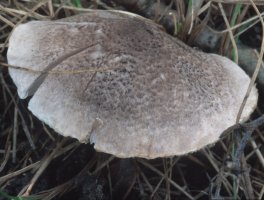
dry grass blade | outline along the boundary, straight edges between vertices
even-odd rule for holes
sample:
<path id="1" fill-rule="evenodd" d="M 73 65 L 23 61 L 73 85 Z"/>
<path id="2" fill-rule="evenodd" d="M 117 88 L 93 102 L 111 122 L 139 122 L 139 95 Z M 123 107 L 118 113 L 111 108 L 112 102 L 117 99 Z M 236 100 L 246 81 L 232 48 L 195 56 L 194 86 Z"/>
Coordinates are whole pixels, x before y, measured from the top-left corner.
<path id="1" fill-rule="evenodd" d="M 41 161 L 38 161 L 25 167 L 21 169 L 0 177 L 0 185 L 1 185 L 8 180 L 13 178 L 17 176 L 30 170 L 39 168 L 40 164 L 41 166 Z M 68 151 L 69 151 L 73 148 L 75 148 L 78 144 L 79 146 L 79 142 L 75 142 L 75 143 L 70 144 L 65 147 L 58 152 L 56 152 L 55 156 L 54 154 L 54 158 L 58 158 L 56 157 L 60 156 Z"/>
<path id="2" fill-rule="evenodd" d="M 2 84 L 7 92 L 10 96 L 12 100 L 12 101 L 16 107 L 18 114 L 22 122 L 22 126 L 25 133 L 32 149 L 36 149 L 36 147 L 31 136 L 28 126 L 26 124 L 24 117 L 22 113 L 18 107 L 17 102 L 15 99 L 14 95 L 11 91 L 7 85 L 5 80 L 2 73 L 1 75 L 0 73 L 0 77 Z"/>
<path id="3" fill-rule="evenodd" d="M 145 161 L 141 159 L 138 159 L 138 163 L 139 162 L 147 167 L 151 170 L 153 171 L 162 177 L 164 177 L 164 179 L 166 179 L 166 175 L 159 170 L 154 167 Z M 185 191 L 185 189 L 180 186 L 175 182 L 172 180 L 168 178 L 167 179 L 170 183 L 173 186 L 179 190 L 189 199 L 193 200 L 194 198 L 193 196 Z"/>
<path id="4" fill-rule="evenodd" d="M 258 147 L 256 143 L 252 138 L 250 141 L 250 142 L 254 150 L 258 157 L 263 169 L 264 169 L 264 158 L 260 150 L 260 148 L 261 146 Z"/>
<path id="5" fill-rule="evenodd" d="M 18 126 L 18 111 L 17 107 L 15 107 L 14 114 L 14 122 L 13 135 L 12 152 L 12 162 L 15 163 L 16 163 L 16 152 L 17 142 Z"/>
<path id="6" fill-rule="evenodd" d="M 110 162 L 115 159 L 115 156 L 110 156 L 107 160 L 102 163 L 101 164 L 101 165 L 96 168 L 92 173 L 92 175 L 95 175 L 96 174 L 102 169 L 108 165 L 109 165 Z"/>
<path id="7" fill-rule="evenodd" d="M 234 59 L 235 62 L 238 63 L 238 52 L 236 43 L 234 39 L 234 36 L 231 30 L 230 31 L 231 27 L 230 26 L 227 18 L 222 5 L 221 3 L 218 3 L 218 5 L 220 9 L 221 13 L 223 17 L 228 30 L 229 35 L 234 49 L 235 58 Z"/>
<path id="8" fill-rule="evenodd" d="M 15 28 L 15 24 L 12 23 L 12 22 L 0 15 L 0 20 L 4 22 L 13 28 L 14 26 Z"/>
<path id="9" fill-rule="evenodd" d="M 57 147 L 45 158 L 41 161 L 39 169 L 37 171 L 28 185 L 24 188 L 22 190 L 20 193 L 21 194 L 24 196 L 28 196 L 30 194 L 33 187 L 40 176 L 52 160 L 55 156 L 61 149 L 61 148 L 66 141 L 65 139 L 57 143 Z"/>
<path id="10" fill-rule="evenodd" d="M 62 184 L 55 187 L 51 189 L 44 191 L 40 192 L 39 194 L 31 195 L 30 198 L 34 198 L 44 200 L 50 200 L 58 196 L 62 196 L 65 193 L 73 189 L 82 183 L 84 178 L 88 175 L 91 176 L 90 169 L 95 165 L 96 161 L 95 155 L 84 167 L 78 174 L 71 179 Z"/>
<path id="11" fill-rule="evenodd" d="M 23 71 L 26 71 L 31 73 L 42 74 L 55 74 L 53 75 L 60 74 L 73 74 L 90 73 L 101 72 L 105 72 L 116 69 L 120 69 L 120 67 L 102 67 L 99 69 L 87 69 L 63 70 L 50 70 L 52 69 L 46 70 L 33 70 L 32 67 L 22 67 L 11 65 L 6 63 L 0 62 L 0 64 L 2 67 L 15 69 Z M 50 67 L 53 68 L 54 66 Z"/>
<path id="12" fill-rule="evenodd" d="M 237 122 L 238 122 L 240 118 L 244 107 L 246 103 L 248 97 L 252 89 L 257 77 L 260 67 L 262 63 L 264 51 L 264 22 L 258 9 L 255 4 L 252 0 L 250 0 L 251 3 L 255 11 L 259 17 L 262 27 L 262 42 L 261 47 L 260 54 L 258 58 L 257 65 L 255 71 L 253 75 L 247 91 L 237 116 Z"/>
<path id="13" fill-rule="evenodd" d="M 9 142 L 6 142 L 6 146 L 3 159 L 2 159 L 0 167 L 0 172 L 3 170 L 8 161 L 10 154 L 11 150 L 11 146 Z"/>
<path id="14" fill-rule="evenodd" d="M 8 180 L 17 176 L 30 170 L 34 168 L 40 167 L 38 166 L 42 163 L 39 161 L 36 162 L 25 167 L 17 171 L 11 173 L 4 176 L 0 177 L 0 185 L 1 185 Z"/>
<path id="15" fill-rule="evenodd" d="M 249 0 L 209 0 L 212 2 L 224 3 L 229 4 L 235 4 L 239 3 L 244 4 L 251 4 L 251 1 Z M 264 4 L 263 0 L 254 0 L 254 3 L 257 5 L 264 5 Z"/>

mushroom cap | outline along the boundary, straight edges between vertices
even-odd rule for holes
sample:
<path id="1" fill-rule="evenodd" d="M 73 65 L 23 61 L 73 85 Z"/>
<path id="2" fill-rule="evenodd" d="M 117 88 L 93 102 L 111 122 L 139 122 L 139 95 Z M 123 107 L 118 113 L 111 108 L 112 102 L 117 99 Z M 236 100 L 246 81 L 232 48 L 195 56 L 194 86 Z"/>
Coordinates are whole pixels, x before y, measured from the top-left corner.
<path id="1" fill-rule="evenodd" d="M 197 150 L 209 144 L 216 142 L 223 131 L 235 123 L 237 114 L 246 92 L 250 79 L 240 67 L 227 58 L 213 54 L 207 54 L 188 47 L 180 41 L 162 31 L 159 25 L 136 15 L 124 12 L 102 11 L 96 10 L 85 14 L 54 21 L 34 21 L 20 25 L 15 29 L 9 41 L 8 58 L 9 64 L 30 69 L 43 71 L 49 73 L 39 73 L 9 68 L 10 74 L 17 87 L 20 98 L 32 97 L 28 106 L 32 113 L 62 135 L 76 138 L 81 142 L 88 142 L 93 143 L 96 150 L 112 154 L 121 157 L 137 157 L 152 158 L 186 154 Z M 246 120 L 257 105 L 258 94 L 255 86 L 251 92 L 240 120 Z M 81 73 L 63 73 L 67 70 L 74 71 L 85 70 Z"/>

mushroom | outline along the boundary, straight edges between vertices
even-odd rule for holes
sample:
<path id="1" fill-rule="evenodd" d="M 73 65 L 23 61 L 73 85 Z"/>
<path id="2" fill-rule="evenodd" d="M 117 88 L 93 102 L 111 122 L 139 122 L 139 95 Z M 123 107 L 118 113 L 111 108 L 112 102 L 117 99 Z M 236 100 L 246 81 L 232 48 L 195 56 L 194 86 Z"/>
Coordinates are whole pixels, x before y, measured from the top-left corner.
<path id="1" fill-rule="evenodd" d="M 9 73 L 17 87 L 20 98 L 32 97 L 29 102 L 28 108 L 35 116 L 47 124 L 60 134 L 75 138 L 84 143 L 91 142 L 97 151 L 105 152 L 121 157 L 142 157 L 150 159 L 160 157 L 185 154 L 196 151 L 207 145 L 215 143 L 223 131 L 235 123 L 237 114 L 246 92 L 250 79 L 240 67 L 227 58 L 213 54 L 207 54 L 189 47 L 177 39 L 167 34 L 155 23 L 136 15 L 127 12 L 105 11 L 94 10 L 89 13 L 53 21 L 32 21 L 16 27 L 9 41 L 8 58 L 8 64 L 31 70 L 10 68 Z M 255 108 L 257 103 L 258 95 L 255 86 L 251 91 L 240 121 L 246 120 Z"/>

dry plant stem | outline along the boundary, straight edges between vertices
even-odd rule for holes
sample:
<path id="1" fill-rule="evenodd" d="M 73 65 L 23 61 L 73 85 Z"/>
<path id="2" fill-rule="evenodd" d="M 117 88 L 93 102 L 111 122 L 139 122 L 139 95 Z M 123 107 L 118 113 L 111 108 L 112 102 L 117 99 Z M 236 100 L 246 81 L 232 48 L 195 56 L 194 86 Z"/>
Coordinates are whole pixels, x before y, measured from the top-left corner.
<path id="1" fill-rule="evenodd" d="M 161 200 L 162 198 L 156 193 L 158 188 L 160 187 L 156 187 L 155 190 L 153 187 L 146 176 L 145 175 L 144 173 L 138 165 L 138 164 L 135 159 L 133 159 L 134 163 L 134 165 L 136 168 L 138 174 L 140 175 L 147 186 L 150 192 L 151 193 L 150 198 L 153 199 Z M 160 181 L 160 183 L 162 183 L 164 178 L 162 177 Z"/>
<path id="2" fill-rule="evenodd" d="M 252 145 L 251 145 L 253 149 L 248 153 L 247 154 L 245 157 L 246 161 L 247 161 L 254 156 L 254 153 L 255 155 L 257 151 L 261 146 L 261 144 L 257 145 L 253 137 L 251 137 L 250 142 L 251 144 L 252 140 L 254 145 Z M 256 147 L 254 148 L 253 146 L 254 146 Z"/>
<path id="3" fill-rule="evenodd" d="M 52 141 L 55 141 L 54 135 L 53 137 L 51 133 L 44 123 L 42 123 L 42 126 L 44 131 L 49 137 Z"/>
<path id="4" fill-rule="evenodd" d="M 204 29 L 207 25 L 211 15 L 210 14 L 211 10 L 209 7 L 209 9 L 205 16 L 203 20 L 200 20 L 197 16 L 196 18 L 198 22 L 199 20 L 199 24 L 196 24 L 196 25 L 193 30 L 192 33 L 189 38 L 187 43 L 189 44 L 193 44 L 197 37 L 201 34 L 204 34 L 202 33 Z M 198 17 L 198 14 L 197 15 Z"/>
<path id="5" fill-rule="evenodd" d="M 29 72 L 30 73 L 34 73 L 51 74 L 55 74 L 53 75 L 60 74 L 76 74 L 87 73 L 104 72 L 110 70 L 118 69 L 121 67 L 102 67 L 99 69 L 91 69 L 69 70 L 57 70 L 47 71 L 37 70 L 29 69 L 32 67 L 22 67 L 11 65 L 6 63 L 0 62 L 0 65 L 3 67 L 9 68 L 16 69 Z"/>
<path id="6" fill-rule="evenodd" d="M 206 165 L 196 157 L 194 155 L 190 154 L 188 156 L 188 160 L 189 159 L 193 162 L 199 165 L 204 168 L 205 168 L 208 166 Z"/>
<path id="7" fill-rule="evenodd" d="M 241 158 L 242 171 L 244 171 L 244 173 L 242 175 L 242 182 L 244 186 L 246 198 L 249 199 L 254 199 L 255 197 L 250 176 L 245 157 L 243 152 L 240 154 L 243 156 L 240 156 Z M 247 125 L 247 130 L 244 132 L 248 132 L 246 136 L 249 136 L 247 137 L 243 137 L 242 140 L 242 144 L 240 142 L 240 146 L 243 148 L 240 151 L 242 151 L 245 146 L 246 142 L 249 140 L 252 133 L 256 128 L 258 126 L 264 123 L 264 115 L 262 115 L 262 116 L 252 122 L 249 122 Z M 239 153 L 239 149 L 236 151 Z M 244 138 L 245 141 L 244 141 L 243 141 Z M 238 154 L 237 156 L 239 156 Z"/>
<path id="8" fill-rule="evenodd" d="M 150 192 L 153 192 L 154 190 L 153 186 L 151 184 L 148 179 L 145 175 L 139 167 L 138 172 L 147 186 L 148 187 Z"/>
<path id="9" fill-rule="evenodd" d="M 219 173 L 219 169 L 220 170 L 217 163 L 213 160 L 214 157 L 213 156 L 210 151 L 210 149 L 209 151 L 206 147 L 205 149 L 202 149 L 202 150 L 204 154 L 207 158 L 217 173 Z"/>
<path id="10" fill-rule="evenodd" d="M 245 129 L 250 131 L 254 131 L 256 129 L 260 126 L 264 124 L 264 113 L 263 115 L 256 119 L 247 123 L 235 125 L 237 126 L 237 128 L 241 127 Z"/>
<path id="11" fill-rule="evenodd" d="M 255 151 L 258 157 L 263 169 L 264 169 L 264 159 L 262 154 L 259 149 L 259 148 L 254 140 L 251 139 L 250 142 L 253 148 L 254 150 L 255 148 Z"/>
<path id="12" fill-rule="evenodd" d="M 122 200 L 128 199 L 127 198 L 131 192 L 136 182 L 137 178 L 137 176 L 134 176 L 132 182 L 131 182 L 129 187 L 128 188 L 126 192 L 122 198 Z"/>
<path id="13" fill-rule="evenodd" d="M 160 181 L 159 181 L 154 190 L 151 190 L 152 194 L 151 192 L 151 198 L 155 198 L 154 197 L 159 199 L 163 199 L 162 198 L 158 196 L 157 191 L 160 190 L 161 190 L 161 185 L 164 180 L 166 181 L 166 185 L 168 183 L 169 185 L 169 181 L 167 177 L 168 176 L 164 176 L 162 177 L 161 177 Z M 172 167 L 178 162 L 179 158 L 178 156 L 177 159 L 173 160 L 175 161 L 171 160 L 170 167 L 169 169 L 172 170 Z M 167 172 L 168 171 L 165 171 L 165 175 Z M 145 176 L 143 173 L 141 174 Z M 171 177 L 168 178 L 171 179 Z M 170 159 L 172 159 L 171 157 Z"/>
<path id="14" fill-rule="evenodd" d="M 0 16 L 0 21 L 2 21 L 10 26 L 10 27 L 14 28 L 15 26 L 16 25 L 12 23 L 12 22 L 5 18 L 1 15 Z"/>
<path id="15" fill-rule="evenodd" d="M 188 182 L 186 180 L 184 176 L 184 172 L 183 171 L 180 167 L 180 166 L 177 165 L 175 166 L 179 174 L 182 181 L 185 186 L 187 191 L 190 192 L 189 185 L 188 187 Z"/>
<path id="16" fill-rule="evenodd" d="M 48 8 L 50 13 L 50 17 L 53 18 L 54 16 L 54 11 L 52 3 L 52 0 L 49 0 L 48 3 Z"/>
<path id="17" fill-rule="evenodd" d="M 137 161 L 138 161 L 142 164 L 150 169 L 154 172 L 163 177 L 166 178 L 166 175 L 159 170 L 154 167 L 142 159 L 138 159 Z M 185 189 L 180 186 L 172 180 L 170 179 L 167 180 L 172 184 L 170 185 L 172 185 L 179 190 L 187 197 L 192 200 L 194 200 L 194 198 L 189 193 L 185 191 Z"/>
<path id="18" fill-rule="evenodd" d="M 43 71 L 33 82 L 30 86 L 28 90 L 28 92 L 29 96 L 33 96 L 40 86 L 44 81 L 48 74 L 46 73 L 53 69 L 61 63 L 66 59 L 68 59 L 73 56 L 76 55 L 81 52 L 88 49 L 89 48 L 96 45 L 97 44 L 93 44 L 88 46 L 83 47 L 71 52 L 60 57 L 56 60 L 48 65 Z"/>
<path id="19" fill-rule="evenodd" d="M 147 186 L 149 191 L 150 191 L 151 195 L 150 198 L 152 199 L 154 195 L 155 194 L 153 186 L 151 184 L 148 179 L 142 171 L 138 166 L 136 163 L 137 169 L 137 170 L 139 174 L 140 175 Z M 160 197 L 157 197 L 157 195 L 155 195 L 155 199 L 156 198 L 160 199 Z"/>
<path id="20" fill-rule="evenodd" d="M 8 174 L 4 176 L 0 177 L 0 185 L 1 185 L 8 180 L 17 176 L 34 168 L 39 167 L 39 166 L 41 162 L 39 161 L 36 162 L 25 167 L 21 169 Z"/>
<path id="21" fill-rule="evenodd" d="M 102 7 L 103 8 L 107 10 L 109 10 L 113 9 L 113 8 L 109 6 L 100 0 L 95 0 L 95 1 L 97 5 Z"/>
<path id="22" fill-rule="evenodd" d="M 58 8 L 55 13 L 55 15 L 57 15 L 56 12 L 57 13 L 62 9 L 76 11 L 80 12 L 84 12 L 91 11 L 91 9 L 89 8 L 79 8 L 71 6 L 58 4 L 54 3 L 53 6 L 53 7 Z M 114 8 L 109 8 L 112 9 Z"/>
<path id="23" fill-rule="evenodd" d="M 264 195 L 264 186 L 262 186 L 261 192 L 260 192 L 258 200 L 262 200 Z"/>
<path id="24" fill-rule="evenodd" d="M 103 168 L 107 165 L 113 160 L 114 160 L 115 156 L 111 156 L 105 161 L 91 173 L 91 175 L 95 175 L 96 174 Z"/>
<path id="25" fill-rule="evenodd" d="M 214 197 L 221 199 L 220 193 L 222 185 L 226 188 L 227 191 L 229 196 L 232 196 L 232 187 L 228 180 L 227 181 L 227 177 L 230 175 L 225 172 L 224 171 L 222 167 L 219 173 L 218 173 L 215 186 L 216 188 L 215 194 L 214 195 L 212 194 Z M 232 177 L 232 174 L 231 175 Z"/>
<path id="26" fill-rule="evenodd" d="M 158 192 L 157 192 L 160 188 L 161 187 L 161 183 L 164 181 L 165 177 L 161 177 L 160 181 L 158 183 L 151 194 L 151 198 L 153 198 L 157 196 L 158 194 Z M 162 199 L 161 196 L 160 198 Z"/>
<path id="27" fill-rule="evenodd" d="M 3 170 L 9 158 L 11 150 L 11 144 L 8 142 L 9 138 L 6 143 L 5 153 L 3 159 L 1 159 L 0 170 L 0 172 Z M 1 181 L 0 184 L 1 186 Z"/>
<path id="28" fill-rule="evenodd" d="M 251 22 L 252 22 L 251 24 L 246 27 L 248 28 L 244 28 L 246 29 L 240 32 L 235 35 L 234 34 L 235 38 L 238 34 L 240 34 L 244 32 L 250 28 L 252 27 L 259 22 L 260 22 L 259 16 L 254 16 L 242 22 L 231 27 L 229 28 L 231 29 L 226 29 L 221 31 L 217 31 L 210 28 L 210 30 L 216 34 L 222 34 L 228 32 L 230 30 L 232 31 L 238 28 Z M 262 18 L 264 15 L 263 11 L 261 14 Z"/>
<path id="29" fill-rule="evenodd" d="M 166 6 L 164 5 L 165 8 L 161 9 L 161 5 L 162 5 L 164 4 L 159 1 L 161 0 L 158 0 L 157 3 L 158 5 L 156 9 L 154 10 L 156 11 L 155 14 L 154 21 L 158 22 L 162 21 L 161 20 L 169 10 L 171 7 L 172 3 L 171 1 L 170 5 Z"/>
<path id="30" fill-rule="evenodd" d="M 243 151 L 248 139 L 251 134 L 256 128 L 264 123 L 264 115 L 262 115 L 262 116 L 255 120 L 247 123 L 242 124 L 236 124 L 233 128 L 234 131 L 234 127 L 238 130 L 244 129 L 244 130 L 249 133 L 245 135 L 247 136 L 242 140 L 242 142 L 238 148 L 235 153 L 234 159 L 235 169 L 236 171 L 240 171 L 240 167 L 243 172 L 242 175 L 242 182 L 245 187 L 244 186 L 244 191 L 247 198 L 250 199 L 254 199 L 254 191 L 251 182 L 248 169 L 245 158 L 243 154 Z M 240 164 L 241 161 L 241 166 Z"/>
<path id="31" fill-rule="evenodd" d="M 228 181 L 226 177 L 225 175 L 224 177 L 224 169 L 223 167 L 219 168 L 217 163 L 214 160 L 214 159 L 213 155 L 212 155 L 210 150 L 203 150 L 204 153 L 209 161 L 215 169 L 218 175 L 217 174 L 216 184 L 218 189 L 216 189 L 220 191 L 220 185 L 221 187 L 220 183 L 226 183 L 224 184 L 223 184 L 225 188 L 229 195 L 231 195 L 231 190 L 232 186 L 231 185 Z"/>
<path id="32" fill-rule="evenodd" d="M 172 180 L 172 170 L 173 166 L 172 162 L 173 160 L 171 156 L 169 159 L 168 157 L 169 161 L 168 159 L 169 165 L 168 176 L 169 174 L 168 178 Z M 169 194 L 171 191 L 171 187 L 168 181 L 168 190 Z M 172 199 L 170 197 L 172 196 L 170 194 L 169 199 Z"/>
<path id="33" fill-rule="evenodd" d="M 210 189 L 210 184 L 209 186 L 201 191 L 195 196 L 194 197 L 195 200 L 201 199 L 203 196 L 208 196 Z"/>
<path id="34" fill-rule="evenodd" d="M 237 19 L 236 24 L 241 24 L 243 19 L 244 19 L 246 15 L 248 12 L 250 5 L 248 5 L 244 6 L 244 8 L 242 10 L 241 15 L 240 13 Z"/>
<path id="35" fill-rule="evenodd" d="M 6 13 L 10 15 L 15 18 L 21 19 L 20 16 L 21 13 L 20 10 L 9 8 L 5 7 L 0 4 L 0 11 L 3 11 L 1 12 Z"/>
<path id="36" fill-rule="evenodd" d="M 0 177 L 0 185 L 7 181 L 8 180 L 15 177 L 28 171 L 35 168 L 35 169 L 39 168 L 39 166 L 41 163 L 41 161 L 38 161 L 25 167 L 21 169 L 14 172 L 8 174 L 4 176 Z M 79 142 L 75 142 L 75 143 L 70 144 L 62 149 L 58 152 L 57 153 L 54 157 L 55 158 L 65 153 L 73 148 L 77 145 L 79 145 Z"/>
<path id="37" fill-rule="evenodd" d="M 246 104 L 247 98 L 248 98 L 252 88 L 253 88 L 259 72 L 261 64 L 263 64 L 262 61 L 264 49 L 264 40 L 262 40 L 261 52 L 260 55 L 255 51 L 256 55 L 257 53 L 258 59 L 257 65 L 256 67 L 253 74 L 249 85 L 247 91 L 240 108 L 238 113 L 236 122 L 237 124 L 240 119 L 241 115 Z M 263 33 L 263 37 L 264 39 L 264 35 Z M 261 61 L 260 59 L 261 57 Z"/>
<path id="38" fill-rule="evenodd" d="M 113 190 L 112 181 L 110 169 L 109 163 L 106 165 L 108 173 L 107 174 L 108 183 L 109 185 L 110 199 L 112 199 L 113 194 Z"/>
<path id="39" fill-rule="evenodd" d="M 208 2 L 200 8 L 200 9 L 197 14 L 197 16 L 198 16 L 204 12 L 208 9 L 209 9 L 211 5 L 211 1 Z"/>
<path id="40" fill-rule="evenodd" d="M 90 176 L 91 176 L 91 174 L 89 170 L 95 165 L 96 161 L 96 155 L 94 155 L 80 172 L 74 177 L 68 181 L 60 185 L 48 190 L 44 191 L 43 191 L 39 194 L 33 195 L 29 197 L 40 199 L 43 200 L 50 200 L 56 197 L 57 196 L 61 196 L 65 193 L 78 186 L 82 183 L 87 174 Z"/>
<path id="41" fill-rule="evenodd" d="M 234 131 L 238 129 L 241 129 L 253 131 L 263 124 L 264 124 L 264 113 L 263 115 L 252 121 L 245 123 L 237 123 L 234 125 L 230 127 L 226 130 L 223 133 L 220 138 L 222 138 L 228 135 Z"/>
<path id="42" fill-rule="evenodd" d="M 171 196 L 170 191 L 170 184 L 168 180 L 170 178 L 169 176 L 169 172 L 167 158 L 163 158 L 162 161 L 163 159 L 163 164 L 165 175 L 166 191 L 165 200 L 170 200 L 170 194 Z"/>
<path id="43" fill-rule="evenodd" d="M 184 14 L 186 9 L 185 8 L 185 4 L 184 0 L 177 0 L 179 1 L 175 1 L 176 7 L 177 9 L 176 10 L 178 11 L 180 19 L 179 21 L 185 21 L 185 15 Z"/>
<path id="44" fill-rule="evenodd" d="M 2 119 L 1 120 L 6 116 L 10 108 L 13 103 L 12 101 L 8 101 L 10 102 L 8 103 L 3 104 L 6 105 L 6 106 L 5 110 L 2 115 Z M 5 95 L 6 97 L 6 94 L 4 90 L 3 92 Z M 5 100 L 5 102 L 6 102 L 6 101 Z"/>
<path id="45" fill-rule="evenodd" d="M 69 151 L 65 157 L 64 156 L 63 161 L 67 160 L 78 148 L 81 144 L 80 142 L 79 145 L 77 145 L 71 149 Z"/>
<path id="46" fill-rule="evenodd" d="M 22 3 L 18 2 L 16 4 L 16 8 L 19 10 L 24 10 L 28 13 L 29 13 L 33 14 L 33 17 L 37 19 L 43 19 L 43 15 L 39 14 L 39 12 L 35 10 L 32 11 L 30 7 L 29 9 L 28 7 L 23 5 Z M 47 4 L 48 7 L 48 1 L 50 0 L 40 0 L 35 2 L 36 4 L 36 6 L 38 6 L 40 10 L 44 10 L 45 6 L 46 8 L 45 4 Z M 41 7 L 43 6 L 44 8 Z"/>
<path id="47" fill-rule="evenodd" d="M 241 157 L 243 154 L 245 147 L 250 139 L 251 137 L 252 131 L 245 131 L 242 138 L 239 142 L 239 144 L 237 148 L 236 149 L 233 160 L 235 165 L 235 170 L 241 171 L 240 170 L 241 166 L 240 165 L 240 161 Z"/>
<path id="48" fill-rule="evenodd" d="M 235 152 L 234 159 L 235 157 L 234 163 L 235 161 L 235 166 L 237 169 L 242 171 L 242 178 L 241 176 L 243 186 L 241 187 L 244 188 L 244 193 L 247 199 L 254 199 L 255 197 L 254 192 L 249 173 L 249 169 L 244 155 L 244 149 L 247 143 L 250 138 L 252 132 L 248 131 L 247 131 L 240 142 L 239 146 L 238 147 Z M 236 179 L 239 180 L 239 179 L 240 178 Z M 241 161 L 241 166 L 240 164 Z"/>
<path id="49" fill-rule="evenodd" d="M 0 83 L 1 87 L 1 92 L 2 94 L 5 107 L 9 107 L 11 103 L 9 102 L 11 101 L 7 102 L 7 95 L 5 89 L 5 87 L 1 84 Z M 0 123 L 4 116 L 5 116 L 6 112 L 8 109 L 6 108 L 4 112 L 3 112 L 1 117 L 2 117 L 2 119 L 0 121 Z M 0 69 L 1 75 L 2 73 L 2 69 Z"/>
<path id="50" fill-rule="evenodd" d="M 4 79 L 3 74 L 0 74 L 0 77 L 2 84 L 5 88 L 7 92 L 10 96 L 16 108 L 17 108 L 18 114 L 22 122 L 21 123 L 26 136 L 30 144 L 30 145 L 33 150 L 36 149 L 35 145 L 32 138 L 31 137 L 30 131 L 29 130 L 27 126 L 24 118 L 21 111 L 19 109 L 15 99 L 12 93 L 6 83 Z"/>
<path id="51" fill-rule="evenodd" d="M 14 122 L 13 131 L 13 135 L 12 140 L 13 138 L 12 149 L 12 162 L 15 163 L 16 161 L 16 150 L 17 142 L 18 126 L 18 110 L 16 106 L 14 109 Z"/>
<path id="52" fill-rule="evenodd" d="M 241 160 L 241 161 L 243 168 L 245 171 L 242 175 L 242 180 L 241 180 L 244 187 L 243 186 L 244 190 L 244 193 L 247 199 L 255 199 L 254 191 L 251 180 L 249 172 L 250 172 L 248 168 L 246 168 L 247 166 L 246 160 L 244 155 L 243 153 Z"/>
<path id="53" fill-rule="evenodd" d="M 257 119 L 242 126 L 245 130 L 245 133 L 236 151 L 234 156 L 235 170 L 239 170 L 239 172 L 241 167 L 242 173 L 242 182 L 244 186 L 244 188 L 245 194 L 248 199 L 254 199 L 254 191 L 252 186 L 250 177 L 249 172 L 244 154 L 244 150 L 245 146 L 250 138 L 250 137 L 252 133 L 259 125 L 263 124 L 264 120 L 264 115 L 263 115 Z M 241 165 L 240 167 L 240 163 L 241 161 Z"/>
<path id="54" fill-rule="evenodd" d="M 237 122 L 238 122 L 242 113 L 244 107 L 246 103 L 246 101 L 253 86 L 258 74 L 260 67 L 260 66 L 262 63 L 263 56 L 264 52 L 264 22 L 262 17 L 258 9 L 255 4 L 252 0 L 250 0 L 251 3 L 260 20 L 262 27 L 262 41 L 260 53 L 257 63 L 257 65 L 253 75 L 244 99 L 242 103 L 239 111 L 237 117 Z"/>
<path id="55" fill-rule="evenodd" d="M 243 19 L 244 19 L 246 15 L 248 12 L 250 6 L 248 5 L 244 6 L 244 7 L 242 11 L 240 15 L 239 13 L 237 20 L 236 19 L 236 24 L 241 24 Z M 242 29 L 242 31 L 235 33 L 235 30 L 234 33 L 234 38 L 238 38 L 239 34 L 240 35 L 247 30 L 251 29 L 249 28 L 253 26 L 251 25 L 255 23 L 253 23 L 251 24 L 247 27 L 248 28 Z"/>
<path id="56" fill-rule="evenodd" d="M 235 42 L 233 33 L 232 33 L 230 25 L 226 16 L 225 12 L 221 3 L 218 3 L 218 5 L 220 9 L 221 13 L 223 17 L 228 30 L 231 41 L 234 51 L 235 56 L 234 60 L 235 58 L 235 63 L 238 63 L 238 52 L 236 42 Z"/>
<path id="57" fill-rule="evenodd" d="M 141 197 L 144 197 L 145 196 L 145 192 L 144 187 L 141 181 L 141 180 L 137 174 L 136 179 L 136 181 L 139 189 L 139 193 Z"/>
<path id="58" fill-rule="evenodd" d="M 11 8 L 3 7 L 1 4 L 0 7 L 0 11 L 2 11 L 11 15 L 16 18 L 20 20 L 23 18 L 19 16 L 22 15 L 24 16 L 28 14 L 28 17 L 35 17 L 35 15 L 33 14 L 31 14 L 25 11 Z M 43 15 L 41 19 L 44 18 L 45 18 Z"/>
<path id="59" fill-rule="evenodd" d="M 204 1 L 205 0 L 197 0 L 193 1 L 190 2 L 192 2 L 192 6 L 188 9 L 186 17 L 188 18 L 189 16 L 191 19 L 190 27 L 188 33 L 189 34 L 191 34 L 191 30 L 192 31 L 195 18 L 197 17 L 201 7 Z"/>
<path id="60" fill-rule="evenodd" d="M 63 139 L 63 140 L 58 143 L 57 142 L 57 147 L 46 157 L 41 161 L 40 167 L 35 174 L 28 185 L 24 188 L 22 190 L 20 193 L 20 195 L 23 194 L 23 196 L 28 196 L 30 194 L 33 187 L 37 181 L 40 176 L 44 171 L 57 153 L 61 150 L 62 145 L 66 142 L 66 139 Z"/>
<path id="61" fill-rule="evenodd" d="M 72 149 L 73 149 L 81 144 L 77 141 L 75 142 L 74 142 L 68 145 L 59 151 L 58 154 L 56 154 L 54 158 L 55 158 L 71 150 Z"/>
<path id="62" fill-rule="evenodd" d="M 225 3 L 238 4 L 236 3 L 246 4 L 250 4 L 249 0 L 210 0 L 212 2 Z M 263 0 L 254 0 L 254 3 L 257 5 L 264 5 L 264 4 Z"/>

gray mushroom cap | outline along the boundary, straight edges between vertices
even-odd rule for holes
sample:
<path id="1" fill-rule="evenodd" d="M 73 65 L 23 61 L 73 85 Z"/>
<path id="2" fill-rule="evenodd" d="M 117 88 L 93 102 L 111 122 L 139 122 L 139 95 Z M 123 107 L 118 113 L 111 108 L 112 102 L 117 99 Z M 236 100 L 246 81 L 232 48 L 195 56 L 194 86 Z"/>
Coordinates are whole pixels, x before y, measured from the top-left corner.
<path id="1" fill-rule="evenodd" d="M 20 25 L 15 29 L 9 41 L 8 58 L 9 64 L 38 71 L 43 71 L 48 73 L 39 73 L 9 68 L 10 75 L 17 87 L 20 98 L 32 97 L 28 106 L 32 113 L 62 135 L 76 138 L 81 142 L 89 142 L 94 144 L 95 149 L 121 157 L 137 157 L 152 158 L 184 154 L 195 151 L 209 144 L 216 142 L 223 131 L 235 123 L 238 111 L 246 92 L 250 79 L 241 68 L 227 58 L 212 54 L 206 54 L 188 47 L 177 39 L 170 36 L 161 30 L 160 26 L 136 15 L 123 12 L 101 11 L 96 10 L 86 14 L 54 21 L 34 21 Z M 256 107 L 258 96 L 255 86 L 251 92 L 240 120 L 246 120 Z M 83 73 L 64 73 L 70 70 L 72 72 L 76 70 Z"/>

